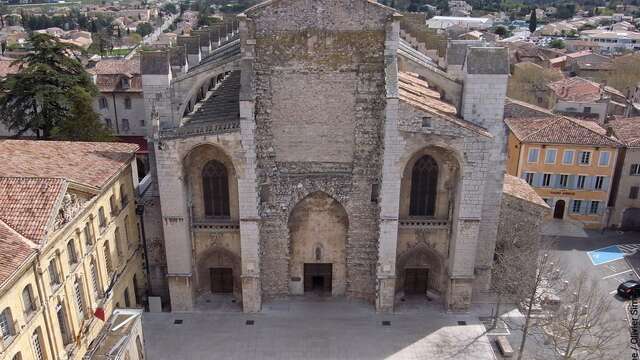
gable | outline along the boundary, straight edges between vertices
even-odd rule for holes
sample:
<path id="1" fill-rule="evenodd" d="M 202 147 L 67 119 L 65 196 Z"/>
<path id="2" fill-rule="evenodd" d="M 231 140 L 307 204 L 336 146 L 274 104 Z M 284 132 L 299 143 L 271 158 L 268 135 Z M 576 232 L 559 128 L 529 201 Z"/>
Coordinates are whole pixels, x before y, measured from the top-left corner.
<path id="1" fill-rule="evenodd" d="M 386 21 L 389 16 L 395 13 L 392 9 L 369 0 L 270 0 L 246 10 L 245 14 L 254 21 L 257 33 L 268 32 L 295 31 L 303 31 L 317 29 L 333 31 L 384 30 Z"/>

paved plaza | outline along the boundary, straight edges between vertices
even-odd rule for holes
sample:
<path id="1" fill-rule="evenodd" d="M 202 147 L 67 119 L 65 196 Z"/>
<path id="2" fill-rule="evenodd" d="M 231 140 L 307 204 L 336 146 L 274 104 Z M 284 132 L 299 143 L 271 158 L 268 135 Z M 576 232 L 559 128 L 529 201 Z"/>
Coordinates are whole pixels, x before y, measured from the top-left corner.
<path id="1" fill-rule="evenodd" d="M 215 310 L 220 304 L 213 305 L 213 310 L 190 313 L 145 313 L 143 319 L 147 357 L 151 360 L 278 359 L 495 359 L 489 340 L 484 334 L 485 328 L 478 322 L 478 317 L 466 314 L 454 315 L 445 313 L 437 306 L 413 306 L 409 304 L 393 315 L 376 314 L 372 306 L 339 299 L 300 298 L 267 303 L 260 314 L 229 313 Z M 383 321 L 388 321 L 390 325 L 383 325 Z"/>

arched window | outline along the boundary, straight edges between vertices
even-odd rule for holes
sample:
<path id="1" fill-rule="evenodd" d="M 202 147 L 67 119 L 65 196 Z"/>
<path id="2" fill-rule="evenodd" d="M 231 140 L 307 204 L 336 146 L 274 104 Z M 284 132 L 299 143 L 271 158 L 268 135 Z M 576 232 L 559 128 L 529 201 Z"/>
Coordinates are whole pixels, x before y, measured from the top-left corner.
<path id="1" fill-rule="evenodd" d="M 229 208 L 228 180 L 227 171 L 224 165 L 218 161 L 212 160 L 205 165 L 202 173 L 203 185 L 203 194 L 204 198 L 205 216 L 210 217 L 228 217 L 230 213 Z"/>
<path id="2" fill-rule="evenodd" d="M 22 292 L 22 298 L 24 310 L 25 314 L 31 314 L 36 310 L 32 288 L 31 284 L 30 284 L 26 286 L 25 287 Z"/>
<path id="3" fill-rule="evenodd" d="M 431 156 L 425 155 L 418 160 L 413 167 L 411 181 L 410 212 L 410 216 L 434 216 L 435 212 L 436 195 L 437 191 L 438 167 L 437 163 Z"/>

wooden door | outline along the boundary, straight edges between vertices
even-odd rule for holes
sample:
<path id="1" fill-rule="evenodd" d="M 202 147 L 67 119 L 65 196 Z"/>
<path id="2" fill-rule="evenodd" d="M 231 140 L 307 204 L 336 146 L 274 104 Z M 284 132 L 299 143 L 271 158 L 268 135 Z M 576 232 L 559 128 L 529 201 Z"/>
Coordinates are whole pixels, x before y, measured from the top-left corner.
<path id="1" fill-rule="evenodd" d="M 426 294 L 428 281 L 428 269 L 405 269 L 405 274 L 404 289 L 406 294 Z"/>
<path id="2" fill-rule="evenodd" d="M 233 292 L 233 272 L 231 268 L 210 268 L 211 285 L 211 289 L 212 293 L 229 293 Z"/>

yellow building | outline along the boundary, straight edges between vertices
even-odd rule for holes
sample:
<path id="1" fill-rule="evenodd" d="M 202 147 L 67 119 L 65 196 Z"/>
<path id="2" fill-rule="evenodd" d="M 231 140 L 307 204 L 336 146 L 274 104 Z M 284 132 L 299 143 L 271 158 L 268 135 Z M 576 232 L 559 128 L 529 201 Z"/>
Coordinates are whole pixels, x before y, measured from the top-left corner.
<path id="1" fill-rule="evenodd" d="M 4 140 L 0 142 L 0 221 L 0 360 L 81 359 L 92 341 L 101 330 L 104 322 L 93 315 L 98 308 L 103 309 L 106 319 L 116 307 L 138 307 L 145 284 L 141 249 L 134 203 L 137 184 L 135 155 L 136 145 L 116 143 L 57 142 Z"/>
<path id="2" fill-rule="evenodd" d="M 570 219 L 582 222 L 586 228 L 599 229 L 606 225 L 607 207 L 618 151 L 622 144 L 614 137 L 607 134 L 606 130 L 593 122 L 554 115 L 542 117 L 527 117 L 507 118 L 505 121 L 510 130 L 508 138 L 507 173 L 525 179 L 552 208 L 552 216 L 557 219 Z"/>

